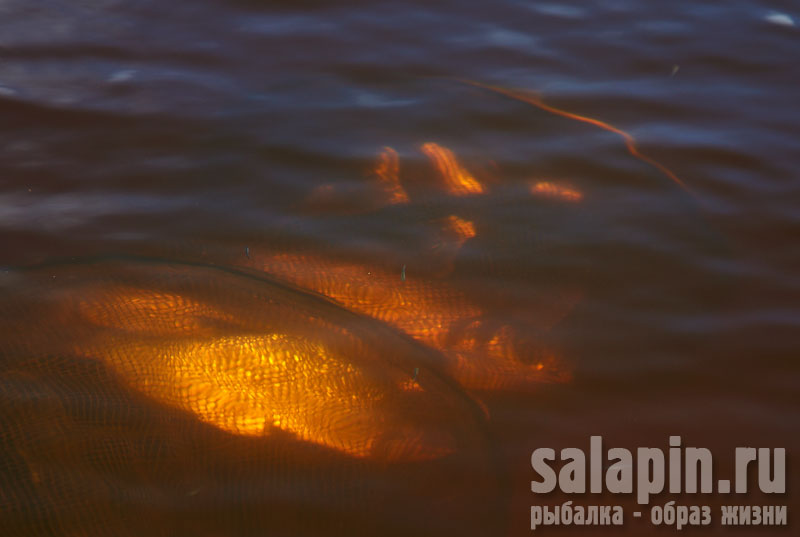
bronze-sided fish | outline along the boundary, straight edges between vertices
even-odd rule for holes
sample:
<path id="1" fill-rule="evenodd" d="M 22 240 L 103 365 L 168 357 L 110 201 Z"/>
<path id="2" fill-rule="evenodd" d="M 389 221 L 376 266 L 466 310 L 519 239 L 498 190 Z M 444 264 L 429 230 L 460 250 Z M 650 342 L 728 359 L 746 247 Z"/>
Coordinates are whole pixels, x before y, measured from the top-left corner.
<path id="1" fill-rule="evenodd" d="M 580 298 L 580 292 L 574 287 L 541 289 L 543 282 L 532 282 L 528 294 L 514 294 L 505 307 L 513 311 L 501 322 L 491 319 L 475 287 L 489 287 L 480 283 L 455 283 L 448 278 L 459 250 L 477 235 L 475 222 L 450 213 L 434 222 L 437 227 L 426 246 L 436 274 L 409 277 L 403 264 L 400 277 L 377 258 L 372 261 L 323 254 L 314 251 L 272 252 L 268 247 L 254 250 L 249 259 L 239 262 L 330 298 L 351 310 L 384 321 L 421 342 L 442 352 L 446 359 L 444 368 L 448 374 L 468 390 L 491 391 L 526 388 L 540 382 L 567 381 L 571 375 L 570 368 L 557 351 L 536 339 L 537 335 L 545 333 L 566 316 Z M 431 161 L 447 196 L 458 198 L 485 195 L 489 189 L 460 163 L 452 151 L 435 143 L 425 143 L 420 149 Z M 388 207 L 412 203 L 401 181 L 398 153 L 390 148 L 383 148 L 374 169 L 372 186 L 375 203 L 368 204 L 367 210 L 373 210 L 375 205 Z M 582 201 L 582 192 L 556 181 L 535 181 L 522 194 L 570 204 Z M 314 192 L 312 203 L 318 207 L 322 195 L 330 197 L 328 206 L 343 206 L 344 202 L 337 202 L 335 186 L 327 185 Z"/>
<path id="2" fill-rule="evenodd" d="M 5 274 L 10 285 L 0 288 L 3 352 L 22 352 L 34 356 L 65 354 L 100 360 L 129 386 L 161 403 L 193 413 L 200 420 L 236 435 L 268 436 L 279 429 L 300 439 L 356 457 L 387 461 L 411 461 L 438 458 L 479 440 L 479 418 L 471 401 L 435 371 L 441 357 L 381 323 L 347 311 L 327 301 L 257 276 L 205 266 L 127 259 L 57 265 Z"/>

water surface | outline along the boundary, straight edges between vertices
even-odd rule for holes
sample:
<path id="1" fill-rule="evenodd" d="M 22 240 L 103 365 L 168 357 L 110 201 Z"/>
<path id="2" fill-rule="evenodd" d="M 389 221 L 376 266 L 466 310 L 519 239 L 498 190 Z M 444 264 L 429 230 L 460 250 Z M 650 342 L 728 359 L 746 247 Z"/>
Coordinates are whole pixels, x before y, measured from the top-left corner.
<path id="1" fill-rule="evenodd" d="M 350 284 L 336 305 L 408 344 L 441 353 L 441 375 L 464 389 L 489 418 L 476 418 L 474 445 L 450 459 L 385 466 L 295 443 L 268 444 L 229 435 L 126 388 L 112 372 L 62 349 L 48 352 L 46 367 L 30 368 L 31 349 L 10 344 L 22 332 L 33 342 L 42 336 L 43 320 L 32 318 L 0 347 L 5 422 L 2 490 L 17 489 L 7 534 L 105 534 L 143 529 L 166 535 L 321 534 L 373 535 L 375 531 L 403 534 L 528 535 L 532 449 L 588 446 L 589 434 L 602 434 L 609 446 L 666 446 L 670 434 L 714 451 L 720 472 L 731 471 L 734 446 L 787 447 L 790 460 L 798 451 L 797 350 L 800 253 L 798 249 L 797 98 L 800 11 L 791 1 L 675 2 L 656 5 L 628 2 L 325 2 L 217 1 L 172 2 L 93 0 L 79 2 L 6 0 L 0 4 L 0 258 L 12 278 L 20 267 L 115 255 L 242 269 L 315 294 Z M 549 372 L 519 385 L 486 382 L 488 368 L 458 378 L 456 355 L 483 359 L 502 346 L 521 364 Z M 447 149 L 483 190 L 462 197 L 448 183 L 424 144 Z M 375 170 L 385 146 L 395 151 L 407 203 L 387 202 Z M 534 94 L 550 107 L 612 126 L 633 137 L 643 160 L 630 152 L 621 133 L 534 105 L 519 97 Z M 406 310 L 351 288 L 361 285 L 397 290 Z M 793 504 L 798 481 L 790 463 L 788 497 L 748 497 L 748 502 Z M 475 524 L 471 512 L 486 499 L 494 513 Z M 51 481 L 44 478 L 48 460 L 63 461 Z M 54 288 L 41 285 L 40 304 L 53 299 Z M 623 530 L 635 534 L 646 528 L 631 520 Z M 75 333 L 68 321 L 46 329 Z M 475 310 L 482 321 L 473 327 L 464 320 Z M 506 332 L 514 344 L 489 344 Z M 76 438 L 75 426 L 87 426 L 91 434 Z M 590 505 L 618 499 L 587 498 Z M 470 222 L 471 232 L 451 223 Z"/>

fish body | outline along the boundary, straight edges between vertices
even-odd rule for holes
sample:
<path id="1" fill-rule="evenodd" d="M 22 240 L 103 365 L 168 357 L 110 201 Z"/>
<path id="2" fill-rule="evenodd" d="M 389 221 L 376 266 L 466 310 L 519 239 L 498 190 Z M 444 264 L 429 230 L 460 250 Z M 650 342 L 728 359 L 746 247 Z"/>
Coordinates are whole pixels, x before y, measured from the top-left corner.
<path id="1" fill-rule="evenodd" d="M 565 382 L 571 378 L 571 367 L 545 335 L 569 314 L 582 295 L 576 285 L 560 285 L 547 281 L 512 282 L 488 277 L 467 279 L 454 277 L 455 263 L 462 250 L 486 230 L 478 230 L 485 223 L 466 218 L 480 200 L 492 195 L 491 188 L 463 165 L 452 150 L 430 141 L 420 147 L 439 180 L 428 190 L 440 190 L 428 199 L 416 200 L 405 190 L 398 151 L 384 146 L 365 188 L 372 193 L 371 201 L 360 208 L 346 203 L 353 196 L 334 185 L 322 185 L 310 194 L 306 208 L 316 217 L 328 210 L 326 222 L 364 222 L 365 236 L 358 237 L 369 249 L 349 253 L 345 248 L 299 248 L 281 251 L 264 244 L 250 258 L 226 257 L 223 262 L 244 266 L 321 295 L 349 310 L 383 322 L 442 354 L 442 371 L 477 398 L 484 392 L 527 391 L 543 382 Z M 536 181 L 514 195 L 517 199 L 530 200 L 534 208 L 544 203 L 570 208 L 584 199 L 580 191 L 556 181 Z M 369 220 L 383 220 L 377 211 L 387 210 L 395 227 L 417 232 L 417 253 L 392 248 L 389 239 L 369 235 Z M 528 230 L 520 229 L 510 235 L 528 237 Z M 518 252 L 500 251 L 503 256 L 514 258 Z M 413 272 L 404 256 L 415 260 Z M 454 214 L 463 206 L 465 215 Z M 357 220 L 359 214 L 367 216 L 365 220 Z"/>
<path id="2" fill-rule="evenodd" d="M 492 391 L 525 390 L 542 382 L 562 382 L 570 379 L 570 368 L 557 352 L 528 335 L 545 332 L 562 319 L 578 299 L 578 293 L 567 290 L 561 293 L 544 294 L 536 297 L 545 304 L 532 303 L 527 309 L 529 315 L 518 322 L 493 322 L 485 306 L 450 281 L 425 278 L 400 278 L 379 266 L 366 267 L 362 264 L 348 262 L 317 255 L 278 254 L 254 256 L 252 267 L 303 288 L 311 290 L 331 299 L 350 310 L 384 322 L 422 343 L 442 353 L 441 370 L 472 393 Z"/>
<path id="3" fill-rule="evenodd" d="M 276 430 L 354 457 L 387 461 L 419 461 L 443 457 L 476 439 L 479 428 L 471 401 L 437 371 L 440 356 L 380 323 L 342 309 L 327 301 L 263 278 L 207 266 L 128 260 L 118 260 L 50 267 L 18 273 L 1 310 L 7 327 L 18 326 L 4 335 L 4 346 L 37 355 L 70 354 L 101 361 L 131 388 L 165 405 L 192 413 L 201 421 L 236 435 L 267 437 Z M 50 327 L 37 333 L 36 326 Z"/>

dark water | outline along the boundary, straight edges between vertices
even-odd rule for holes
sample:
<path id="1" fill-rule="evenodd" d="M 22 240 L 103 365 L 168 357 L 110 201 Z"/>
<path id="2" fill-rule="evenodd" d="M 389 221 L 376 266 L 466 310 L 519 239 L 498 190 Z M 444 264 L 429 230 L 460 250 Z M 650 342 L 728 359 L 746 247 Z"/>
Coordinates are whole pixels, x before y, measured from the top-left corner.
<path id="1" fill-rule="evenodd" d="M 530 506 L 543 500 L 530 493 L 530 452 L 537 447 L 584 447 L 598 433 L 609 447 L 666 446 L 670 434 L 714 452 L 715 471 L 730 475 L 736 446 L 788 448 L 788 495 L 686 495 L 684 504 L 779 504 L 797 508 L 798 401 L 796 395 L 800 282 L 798 152 L 800 57 L 799 9 L 793 2 L 510 2 L 289 2 L 204 0 L 192 2 L 7 0 L 0 4 L 0 264 L 7 267 L 6 290 L 22 268 L 59 260 L 58 277 L 82 277 L 78 257 L 123 255 L 238 269 L 296 282 L 292 274 L 332 274 L 331 259 L 370 274 L 390 274 L 435 294 L 447 288 L 481 311 L 481 327 L 514 326 L 516 350 L 535 362 L 541 347 L 557 357 L 556 375 L 521 386 L 463 390 L 489 412 L 456 453 L 439 461 L 376 464 L 291 440 L 238 439 L 128 390 L 103 367 L 62 350 L 19 346 L 19 333 L 42 339 L 42 318 L 2 332 L 3 466 L 0 472 L 3 534 L 255 535 L 280 534 L 528 535 Z M 450 149 L 486 190 L 482 195 L 451 196 L 421 146 L 428 142 Z M 383 146 L 395 149 L 409 203 L 393 205 L 376 201 L 372 171 Z M 366 321 L 413 345 L 449 355 L 454 341 L 414 339 L 381 316 Z M 441 224 L 451 215 L 474 224 L 474 235 L 452 250 Z M 503 89 L 534 91 L 547 106 L 607 123 L 607 128 L 538 107 Z M 314 260 L 273 275 L 268 259 L 285 252 Z M 530 185 L 545 182 L 580 192 L 579 200 L 531 193 Z M 70 287 L 25 287 L 28 301 L 45 304 Z M 635 505 L 635 498 L 586 495 L 575 503 Z M 630 519 L 608 533 L 649 531 L 647 522 Z M 636 158 L 611 126 L 633 137 L 643 158 Z M 68 319 L 48 323 L 46 333 L 75 331 Z M 554 505 L 575 497 L 552 494 L 543 501 Z M 457 309 L 446 293 L 436 307 Z"/>

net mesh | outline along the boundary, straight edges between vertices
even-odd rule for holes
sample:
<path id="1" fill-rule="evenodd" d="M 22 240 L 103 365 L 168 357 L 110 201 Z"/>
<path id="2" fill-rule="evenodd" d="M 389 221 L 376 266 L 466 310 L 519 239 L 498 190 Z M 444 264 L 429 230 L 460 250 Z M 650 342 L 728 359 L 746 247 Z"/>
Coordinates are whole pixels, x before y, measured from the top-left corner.
<path id="1" fill-rule="evenodd" d="M 376 322 L 349 313 L 320 299 L 259 278 L 211 267 L 114 260 L 57 265 L 6 273 L 0 286 L 0 502 L 2 535 L 189 535 L 450 534 L 483 535 L 498 516 L 496 480 L 479 410 L 436 370 L 436 356 Z M 266 425 L 248 430 L 246 417 L 259 416 Z"/>

